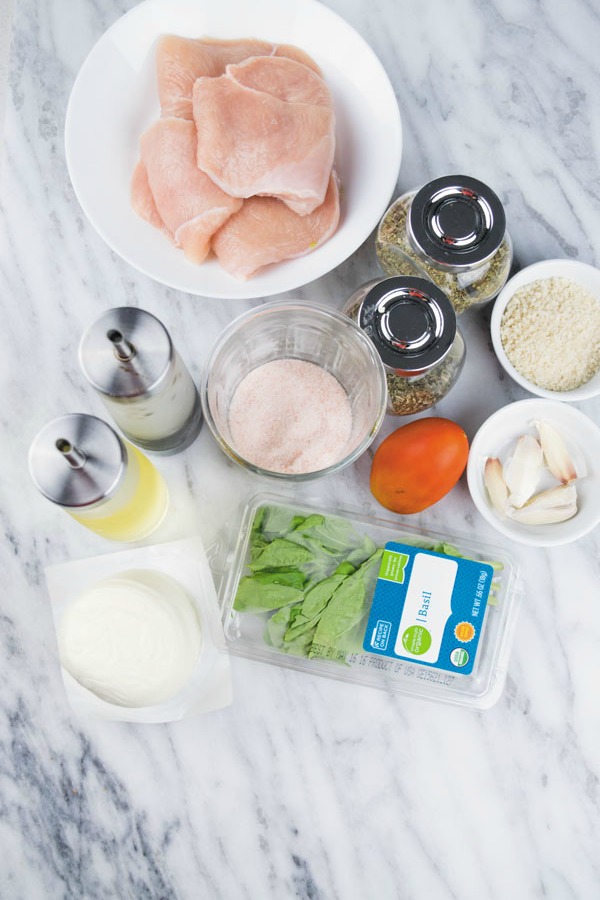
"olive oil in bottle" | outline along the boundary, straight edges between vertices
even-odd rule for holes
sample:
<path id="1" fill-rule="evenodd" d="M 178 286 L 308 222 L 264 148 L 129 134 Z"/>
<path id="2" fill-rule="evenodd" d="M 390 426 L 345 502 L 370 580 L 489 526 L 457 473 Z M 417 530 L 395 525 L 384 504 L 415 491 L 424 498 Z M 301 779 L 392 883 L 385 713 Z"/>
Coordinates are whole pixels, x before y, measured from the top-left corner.
<path id="1" fill-rule="evenodd" d="M 77 414 L 64 416 L 48 424 L 36 437 L 31 445 L 29 461 L 31 476 L 42 494 L 61 507 L 79 523 L 107 539 L 126 542 L 141 540 L 153 532 L 163 521 L 168 505 L 168 491 L 162 476 L 142 452 L 119 437 L 108 424 L 93 416 Z"/>

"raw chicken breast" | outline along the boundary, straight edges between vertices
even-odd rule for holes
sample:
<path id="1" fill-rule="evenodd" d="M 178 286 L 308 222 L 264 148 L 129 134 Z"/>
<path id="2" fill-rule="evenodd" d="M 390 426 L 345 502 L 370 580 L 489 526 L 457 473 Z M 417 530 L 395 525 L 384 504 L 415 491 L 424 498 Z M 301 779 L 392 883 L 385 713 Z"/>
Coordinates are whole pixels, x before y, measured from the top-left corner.
<path id="1" fill-rule="evenodd" d="M 245 280 L 267 265 L 306 254 L 325 242 L 334 232 L 338 224 L 340 212 L 338 187 L 336 177 L 332 173 L 324 203 L 312 213 L 300 216 L 290 210 L 288 206 L 279 200 L 267 197 L 255 197 L 245 200 L 241 210 L 233 215 L 213 237 L 212 247 L 221 265 L 236 278 Z"/>
<path id="2" fill-rule="evenodd" d="M 130 186 L 131 194 L 131 205 L 136 213 L 155 227 L 160 229 L 164 229 L 164 225 L 157 208 L 149 185 L 146 167 L 142 160 L 139 160 L 134 170 Z"/>
<path id="3" fill-rule="evenodd" d="M 222 75 L 228 64 L 241 62 L 249 57 L 272 54 L 274 47 L 269 42 L 252 39 L 238 40 L 192 39 L 171 35 L 164 35 L 158 41 L 156 55 L 158 90 L 162 115 L 179 117 L 192 120 L 192 89 L 196 79 L 203 76 L 214 77 Z"/>
<path id="4" fill-rule="evenodd" d="M 314 60 L 303 50 L 293 45 L 284 44 L 282 45 L 276 45 L 273 51 L 273 55 L 277 57 L 283 57 L 291 59 L 303 64 L 318 74 L 322 76 L 321 70 Z"/>
<path id="5" fill-rule="evenodd" d="M 225 191 L 233 196 L 247 198 L 254 195 L 269 195 L 279 198 L 300 215 L 308 214 L 323 203 L 332 167 L 335 147 L 335 123 L 331 96 L 323 79 L 303 64 L 280 57 L 257 57 L 238 65 L 228 65 L 225 75 L 217 78 L 201 78 L 196 81 L 193 94 L 194 116 L 198 131 L 198 166 Z"/>
<path id="6" fill-rule="evenodd" d="M 156 55 L 158 89 L 162 115 L 192 119 L 192 91 L 194 83 L 198 77 L 216 77 L 224 74 L 227 65 L 241 62 L 251 57 L 272 55 L 289 58 L 305 65 L 320 75 L 319 67 L 306 52 L 292 45 L 277 45 L 257 39 L 220 40 L 208 38 L 194 39 L 164 34 L 158 41 Z"/>
<path id="7" fill-rule="evenodd" d="M 282 101 L 301 104 L 314 104 L 328 109 L 332 108 L 331 94 L 321 75 L 307 73 L 305 65 L 296 61 L 277 57 L 254 57 L 239 64 L 226 67 L 226 74 L 240 85 L 269 94 Z"/>
<path id="8" fill-rule="evenodd" d="M 211 237 L 241 205 L 241 201 L 226 194 L 196 167 L 196 130 L 193 122 L 173 117 L 159 119 L 141 137 L 141 158 L 147 172 L 147 180 L 160 218 L 174 238 L 176 244 L 182 247 L 187 258 L 196 263 L 203 262 L 209 251 Z"/>

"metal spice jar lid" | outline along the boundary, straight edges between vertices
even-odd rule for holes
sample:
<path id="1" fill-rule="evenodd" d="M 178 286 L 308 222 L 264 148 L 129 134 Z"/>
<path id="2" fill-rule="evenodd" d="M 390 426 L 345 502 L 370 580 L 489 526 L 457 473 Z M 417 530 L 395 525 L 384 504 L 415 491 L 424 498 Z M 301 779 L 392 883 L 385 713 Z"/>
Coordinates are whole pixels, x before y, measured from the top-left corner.
<path id="1" fill-rule="evenodd" d="M 151 313 L 135 307 L 117 307 L 107 311 L 91 324 L 82 337 L 79 349 L 79 358 L 84 375 L 93 387 L 102 394 L 116 398 L 138 398 L 147 397 L 161 390 L 163 380 L 173 360 L 174 350 L 169 334 L 163 324 Z"/>
<path id="2" fill-rule="evenodd" d="M 446 270 L 459 272 L 467 268 L 481 264 L 490 259 L 502 243 L 506 228 L 506 217 L 501 201 L 487 185 L 469 176 L 457 175 L 441 177 L 430 182 L 418 191 L 412 201 L 407 219 L 408 236 L 417 251 L 423 254 L 434 265 Z"/>
<path id="3" fill-rule="evenodd" d="M 33 440 L 29 454 L 29 468 L 32 479 L 42 494 L 58 505 L 70 508 L 80 508 L 89 506 L 114 494 L 124 477 L 127 463 L 127 449 L 117 434 L 104 420 L 85 414 L 71 414 L 56 419 L 46 425 Z"/>
<path id="4" fill-rule="evenodd" d="M 358 323 L 375 345 L 385 365 L 399 374 L 408 376 L 420 374 L 430 369 L 442 360 L 452 347 L 456 334 L 456 315 L 449 300 L 444 292 L 428 280 L 405 276 L 393 276 L 381 280 L 368 290 L 362 302 L 358 315 Z"/>

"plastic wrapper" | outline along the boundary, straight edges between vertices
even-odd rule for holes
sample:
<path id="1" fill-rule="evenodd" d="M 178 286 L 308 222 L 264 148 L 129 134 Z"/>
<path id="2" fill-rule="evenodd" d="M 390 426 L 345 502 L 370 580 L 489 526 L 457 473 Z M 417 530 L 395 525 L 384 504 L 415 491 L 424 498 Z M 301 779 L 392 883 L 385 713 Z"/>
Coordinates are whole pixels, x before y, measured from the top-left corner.
<path id="1" fill-rule="evenodd" d="M 61 670 L 68 700 L 76 713 L 96 718 L 143 723 L 158 723 L 178 720 L 225 707 L 232 702 L 230 662 L 225 644 L 214 583 L 201 539 L 194 537 L 159 545 L 132 549 L 52 566 L 45 569 L 55 625 L 58 633 L 62 617 L 73 601 L 105 579 L 126 573 L 143 571 L 162 574 L 171 578 L 184 590 L 196 613 L 201 631 L 201 648 L 196 666 L 184 686 L 169 699 L 151 706 L 127 707 L 108 702 L 81 684 L 61 665 Z"/>

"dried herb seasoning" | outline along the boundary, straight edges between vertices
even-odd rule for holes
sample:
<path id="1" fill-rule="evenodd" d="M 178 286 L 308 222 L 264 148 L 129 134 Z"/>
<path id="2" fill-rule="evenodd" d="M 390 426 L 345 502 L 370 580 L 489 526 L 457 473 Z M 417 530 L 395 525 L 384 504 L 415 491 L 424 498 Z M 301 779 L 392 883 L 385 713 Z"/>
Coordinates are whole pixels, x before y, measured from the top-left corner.
<path id="1" fill-rule="evenodd" d="M 496 296 L 507 280 L 512 262 L 512 243 L 505 229 L 504 215 L 500 202 L 490 189 L 475 180 L 460 176 L 455 178 L 438 179 L 418 191 L 405 194 L 390 207 L 382 219 L 377 233 L 376 250 L 381 266 L 386 274 L 427 278 L 444 290 L 458 315 L 471 306 L 486 302 Z M 477 227 L 483 229 L 482 216 L 473 201 L 464 198 L 456 183 L 479 186 L 495 215 L 478 236 L 472 247 L 462 246 L 471 238 L 471 234 L 453 240 L 443 236 L 443 229 L 471 231 L 477 236 Z M 436 192 L 441 188 L 456 191 L 445 206 L 446 200 L 442 199 L 435 205 Z M 462 225 L 454 207 L 462 203 L 461 214 L 467 223 Z"/>
<path id="2" fill-rule="evenodd" d="M 454 343 L 447 355 L 435 368 L 419 377 L 408 378 L 402 375 L 397 375 L 392 372 L 387 372 L 388 398 L 392 413 L 399 415 L 410 415 L 419 413 L 435 405 L 444 398 L 454 383 L 458 373 L 461 369 L 465 351 L 462 337 L 458 331 Z"/>
<path id="3" fill-rule="evenodd" d="M 435 405 L 446 395 L 460 374 L 464 360 L 465 348 L 462 336 L 456 327 L 456 315 L 448 299 L 438 287 L 423 278 L 403 277 L 391 277 L 372 281 L 358 289 L 346 303 L 343 311 L 361 326 L 373 341 L 382 359 L 386 371 L 388 391 L 388 414 L 409 415 L 421 412 Z"/>

